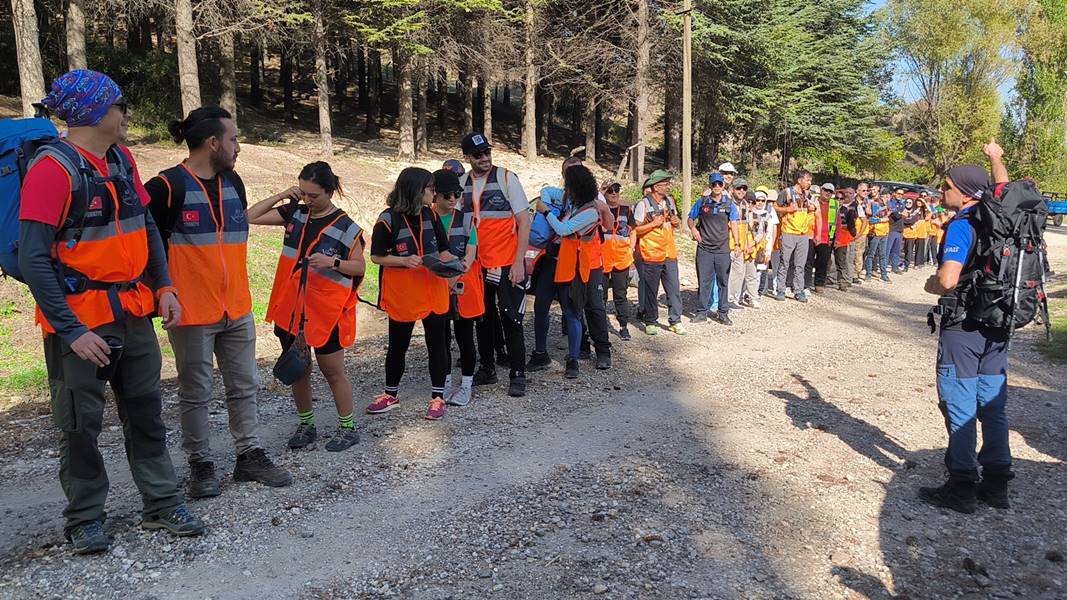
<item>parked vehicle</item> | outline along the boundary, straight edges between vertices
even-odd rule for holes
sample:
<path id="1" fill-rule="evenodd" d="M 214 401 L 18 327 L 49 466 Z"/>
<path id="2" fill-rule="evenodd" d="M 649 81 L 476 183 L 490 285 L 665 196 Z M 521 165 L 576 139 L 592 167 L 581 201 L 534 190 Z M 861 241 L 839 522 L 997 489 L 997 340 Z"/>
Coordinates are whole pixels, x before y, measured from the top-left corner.
<path id="1" fill-rule="evenodd" d="M 1045 193 L 1048 200 L 1049 216 L 1055 226 L 1062 226 L 1064 219 L 1064 215 L 1067 215 L 1067 193 Z"/>

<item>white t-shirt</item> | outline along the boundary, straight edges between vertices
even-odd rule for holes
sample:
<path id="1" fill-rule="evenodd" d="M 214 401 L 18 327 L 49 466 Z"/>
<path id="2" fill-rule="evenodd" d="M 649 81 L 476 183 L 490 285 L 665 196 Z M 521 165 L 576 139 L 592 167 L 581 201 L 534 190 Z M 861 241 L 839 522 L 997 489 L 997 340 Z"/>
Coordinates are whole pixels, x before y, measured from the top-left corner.
<path id="1" fill-rule="evenodd" d="M 646 219 L 648 215 L 648 203 L 643 199 L 634 204 L 633 211 L 635 225 L 645 224 Z M 667 200 L 667 201 L 659 203 L 659 207 L 664 211 L 664 223 L 660 226 L 668 229 L 672 229 L 672 225 L 666 213 L 668 207 L 667 202 L 673 200 Z"/>
<path id="2" fill-rule="evenodd" d="M 511 206 L 513 214 L 519 214 L 529 210 L 529 202 L 521 182 L 516 174 L 500 167 L 499 178 L 505 179 L 505 181 L 498 181 L 502 187 L 506 183 L 506 188 L 505 192 Z M 473 198 L 480 198 L 483 189 L 488 175 L 481 178 L 476 178 L 472 171 L 469 175 L 469 180 L 473 186 L 472 195 Z"/>

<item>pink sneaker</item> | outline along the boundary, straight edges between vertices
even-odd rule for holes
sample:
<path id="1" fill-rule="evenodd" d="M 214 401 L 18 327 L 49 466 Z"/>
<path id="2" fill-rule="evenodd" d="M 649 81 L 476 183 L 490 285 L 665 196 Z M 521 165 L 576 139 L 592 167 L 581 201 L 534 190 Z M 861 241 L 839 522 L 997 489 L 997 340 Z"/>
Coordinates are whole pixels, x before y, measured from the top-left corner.
<path id="1" fill-rule="evenodd" d="M 399 399 L 395 396 L 386 393 L 382 393 L 375 397 L 374 401 L 367 407 L 366 412 L 369 414 L 378 414 L 386 412 L 394 408 L 399 405 Z"/>
<path id="2" fill-rule="evenodd" d="M 440 398 L 433 398 L 430 402 L 425 417 L 428 420 L 440 420 L 445 414 L 445 402 Z"/>

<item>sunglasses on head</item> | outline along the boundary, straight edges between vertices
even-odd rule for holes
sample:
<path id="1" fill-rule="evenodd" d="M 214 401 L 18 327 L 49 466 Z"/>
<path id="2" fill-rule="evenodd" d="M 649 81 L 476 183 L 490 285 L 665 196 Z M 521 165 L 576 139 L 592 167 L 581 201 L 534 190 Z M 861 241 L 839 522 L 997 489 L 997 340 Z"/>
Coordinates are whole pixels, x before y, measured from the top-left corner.
<path id="1" fill-rule="evenodd" d="M 471 152 L 470 156 L 476 160 L 486 156 L 491 156 L 491 149 L 486 149 L 484 150 Z"/>

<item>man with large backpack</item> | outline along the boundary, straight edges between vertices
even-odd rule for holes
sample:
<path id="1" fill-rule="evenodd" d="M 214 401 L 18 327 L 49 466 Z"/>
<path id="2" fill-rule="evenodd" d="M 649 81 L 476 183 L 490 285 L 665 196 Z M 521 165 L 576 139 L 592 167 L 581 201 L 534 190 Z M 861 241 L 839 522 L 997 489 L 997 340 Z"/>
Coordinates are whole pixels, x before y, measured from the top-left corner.
<path id="1" fill-rule="evenodd" d="M 97 443 L 103 422 L 106 382 L 112 385 L 125 438 L 127 459 L 144 504 L 142 527 L 164 530 L 179 536 L 200 535 L 206 526 L 186 510 L 166 444 L 166 430 L 161 417 L 160 374 L 162 357 L 150 317 L 157 309 L 167 330 L 179 324 L 182 311 L 170 279 L 160 235 L 147 208 L 148 198 L 129 150 L 118 143 L 125 139 L 129 116 L 128 105 L 117 85 L 104 74 L 80 69 L 57 78 L 43 103 L 70 127 L 66 140 L 48 144 L 39 149 L 24 179 L 21 194 L 19 267 L 38 305 L 36 319 L 44 333 L 44 351 L 51 387 L 53 421 L 62 432 L 60 478 L 67 499 L 65 533 L 77 554 L 106 551 L 110 542 L 103 529 L 108 479 Z"/>
<path id="2" fill-rule="evenodd" d="M 941 487 L 920 487 L 919 494 L 924 501 L 964 513 L 974 513 L 978 499 L 995 508 L 1009 508 L 1007 484 L 1013 477 L 1006 419 L 1008 347 L 1012 330 L 1033 320 L 1043 296 L 1040 265 L 1044 222 L 1047 209 L 1041 196 L 1026 182 L 1008 183 L 1010 177 L 1002 159 L 1003 149 L 993 140 L 982 149 L 992 164 L 993 184 L 984 168 L 973 165 L 958 166 L 949 171 L 942 187 L 944 205 L 958 213 L 947 226 L 939 254 L 939 269 L 926 283 L 926 291 L 941 297 L 928 318 L 933 329 L 935 313 L 941 315 L 937 363 L 937 385 L 940 407 L 950 436 L 945 457 L 948 479 Z M 976 458 L 977 421 L 982 424 L 982 447 Z"/>
<path id="3" fill-rule="evenodd" d="M 291 474 L 272 463 L 259 442 L 257 408 L 256 327 L 254 323 L 247 270 L 248 223 L 245 217 L 247 201 L 243 182 L 233 169 L 239 150 L 236 125 L 227 111 L 214 105 L 194 109 L 184 120 L 171 123 L 170 130 L 177 144 L 184 141 L 189 149 L 189 158 L 149 180 L 145 186 L 151 198 L 150 210 L 161 232 L 175 285 L 181 290 L 196 290 L 185 298 L 181 323 L 168 332 L 178 371 L 183 446 L 190 464 L 188 495 L 193 498 L 217 497 L 222 491 L 211 459 L 209 413 L 208 405 L 214 394 L 213 358 L 217 359 L 223 380 L 230 428 L 237 450 L 233 481 L 256 481 L 275 488 L 291 484 Z"/>

